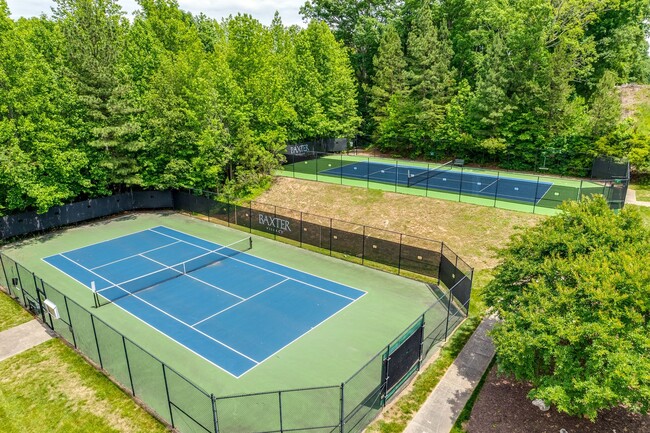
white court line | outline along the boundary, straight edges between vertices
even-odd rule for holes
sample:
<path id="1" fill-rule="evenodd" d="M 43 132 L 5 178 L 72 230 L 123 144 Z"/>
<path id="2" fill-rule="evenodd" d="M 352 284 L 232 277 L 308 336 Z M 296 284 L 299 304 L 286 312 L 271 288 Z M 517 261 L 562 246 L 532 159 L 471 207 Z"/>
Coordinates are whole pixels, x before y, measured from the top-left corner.
<path id="1" fill-rule="evenodd" d="M 279 282 L 261 291 L 256 293 L 248 298 L 239 298 L 243 300 L 236 303 L 218 312 L 199 321 L 193 324 L 192 326 L 195 326 L 219 315 L 230 309 L 235 307 L 261 294 L 275 287 L 276 287 L 285 282 L 289 280 L 287 279 Z"/>
<path id="2" fill-rule="evenodd" d="M 485 191 L 485 190 L 498 182 L 498 179 L 496 180 L 490 184 L 486 186 L 479 191 L 477 192 L 480 193 L 481 193 Z"/>
<path id="3" fill-rule="evenodd" d="M 98 266 L 89 269 L 94 270 L 110 265 L 126 260 L 136 257 L 140 255 L 144 254 L 164 248 L 179 243 L 179 241 L 175 241 L 177 242 L 172 242 L 168 244 L 155 248 L 139 253 L 126 257 Z"/>
<path id="4" fill-rule="evenodd" d="M 397 168 L 393 166 L 389 166 L 389 167 L 385 169 L 381 169 L 373 172 L 369 172 L 368 175 L 369 176 L 380 173 L 386 172 L 393 169 L 395 169 Z"/>
<path id="5" fill-rule="evenodd" d="M 182 275 L 184 275 L 190 278 L 200 282 L 208 286 L 223 292 L 227 294 L 242 300 L 246 299 L 230 292 L 217 286 L 204 281 L 186 273 L 177 270 L 151 258 L 141 255 L 144 258 L 172 270 Z"/>
<path id="6" fill-rule="evenodd" d="M 66 251 L 66 254 L 74 252 L 82 249 L 101 244 L 102 243 L 111 241 L 134 235 L 134 234 L 143 233 L 151 230 L 149 228 L 137 231 L 128 234 L 117 236 L 116 237 L 105 240 L 100 241 L 83 246 L 72 250 Z M 161 226 L 156 226 L 159 227 Z"/>
<path id="7" fill-rule="evenodd" d="M 258 362 L 224 343 L 199 330 L 161 309 L 136 295 L 124 289 L 118 285 L 105 278 L 80 264 L 77 263 L 66 257 L 62 254 L 59 255 L 71 261 L 87 271 L 103 279 L 128 294 L 128 296 L 133 297 L 155 309 L 174 320 L 189 328 L 211 340 L 219 344 L 237 354 L 251 361 L 256 364 L 258 364 Z"/>
<path id="8" fill-rule="evenodd" d="M 217 251 L 213 251 L 217 254 L 223 255 L 226 259 L 230 259 L 261 270 L 268 272 L 293 281 L 300 283 L 325 292 L 347 299 L 354 301 L 355 299 L 323 288 L 288 276 L 253 264 L 240 260 L 235 257 L 228 256 L 221 254 Z M 163 233 L 157 232 L 155 230 L 151 229 L 153 231 L 160 234 L 180 241 L 196 247 L 201 248 L 205 250 L 210 251 L 209 249 L 200 246 L 187 241 L 185 241 Z M 353 290 L 361 291 L 357 289 Z"/>
<path id="9" fill-rule="evenodd" d="M 144 325 L 168 338 L 172 341 L 215 367 L 235 378 L 239 378 L 248 372 L 252 367 L 239 375 L 234 374 L 228 370 L 182 343 L 175 338 L 170 336 L 146 321 L 137 315 L 118 304 L 112 304 L 114 305 L 122 310 L 127 314 L 144 324 Z M 90 287 L 85 283 L 75 278 L 56 266 L 46 261 L 44 257 L 42 260 L 55 269 L 86 288 L 90 289 Z M 79 265 L 76 262 L 72 261 L 75 265 Z"/>
<path id="10" fill-rule="evenodd" d="M 356 299 L 358 300 L 354 300 L 347 305 L 337 311 L 333 313 L 315 326 L 310 329 L 304 333 L 298 336 L 294 339 L 265 358 L 261 360 L 256 364 L 245 372 L 244 374 L 249 372 L 258 366 L 277 354 L 284 349 L 298 340 L 311 332 L 317 328 L 321 325 L 337 315 L 341 312 L 346 309 L 352 305 L 361 298 Z"/>
<path id="11" fill-rule="evenodd" d="M 536 206 L 547 194 L 548 194 L 554 185 L 554 183 L 551 183 L 549 187 L 547 189 L 545 193 L 538 199 L 535 196 L 535 199 L 538 200 L 534 202 Z M 536 189 L 535 195 L 537 195 L 537 191 Z M 538 184 L 539 186 L 539 183 Z"/>

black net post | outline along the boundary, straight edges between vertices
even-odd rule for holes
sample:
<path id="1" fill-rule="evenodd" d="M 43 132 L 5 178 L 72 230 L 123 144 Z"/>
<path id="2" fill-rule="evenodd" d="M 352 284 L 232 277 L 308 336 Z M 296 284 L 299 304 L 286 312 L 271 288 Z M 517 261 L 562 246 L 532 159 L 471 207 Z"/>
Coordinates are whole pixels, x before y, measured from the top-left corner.
<path id="1" fill-rule="evenodd" d="M 343 176 L 343 155 L 341 152 L 340 157 L 340 183 L 342 186 L 343 182 L 342 183 Z"/>

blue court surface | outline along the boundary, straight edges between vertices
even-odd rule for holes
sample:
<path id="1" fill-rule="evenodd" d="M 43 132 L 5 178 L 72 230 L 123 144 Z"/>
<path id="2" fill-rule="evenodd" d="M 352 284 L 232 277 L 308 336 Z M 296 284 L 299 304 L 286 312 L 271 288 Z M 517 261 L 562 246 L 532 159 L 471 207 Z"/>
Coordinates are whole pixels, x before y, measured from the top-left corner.
<path id="1" fill-rule="evenodd" d="M 88 287 L 94 282 L 96 297 L 104 304 L 113 303 L 235 377 L 239 377 L 264 361 L 364 295 L 362 291 L 253 256 L 241 251 L 251 242 L 248 238 L 227 247 L 162 226 L 153 228 L 45 258 L 46 262 Z"/>
<path id="2" fill-rule="evenodd" d="M 540 201 L 553 185 L 552 183 L 507 177 L 501 177 L 448 168 L 436 170 L 434 167 L 430 170 L 422 167 L 368 162 L 363 161 L 349 164 L 321 171 L 318 174 L 332 176 L 366 180 L 448 192 L 459 194 L 464 194 L 529 203 L 536 203 Z"/>

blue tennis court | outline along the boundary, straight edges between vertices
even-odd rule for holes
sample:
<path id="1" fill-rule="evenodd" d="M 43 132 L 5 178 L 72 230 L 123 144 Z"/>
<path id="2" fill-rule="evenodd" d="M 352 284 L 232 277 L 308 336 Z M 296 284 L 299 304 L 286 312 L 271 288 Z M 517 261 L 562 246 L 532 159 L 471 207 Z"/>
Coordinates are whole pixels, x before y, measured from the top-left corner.
<path id="1" fill-rule="evenodd" d="M 553 185 L 553 183 L 534 180 L 530 180 L 473 173 L 466 170 L 459 170 L 451 167 L 442 169 L 434 168 L 430 170 L 422 167 L 362 161 L 348 164 L 320 171 L 319 175 L 326 175 L 373 181 L 392 184 L 397 184 L 415 188 L 421 188 L 459 194 L 468 194 L 496 199 L 517 201 L 527 203 L 537 203 L 543 198 Z"/>
<path id="2" fill-rule="evenodd" d="M 246 253 L 253 243 L 250 237 L 225 246 L 160 226 L 48 257 L 43 260 L 94 291 L 97 305 L 115 304 L 198 355 L 236 377 L 240 377 L 364 295 L 363 291 L 284 266 Z"/>

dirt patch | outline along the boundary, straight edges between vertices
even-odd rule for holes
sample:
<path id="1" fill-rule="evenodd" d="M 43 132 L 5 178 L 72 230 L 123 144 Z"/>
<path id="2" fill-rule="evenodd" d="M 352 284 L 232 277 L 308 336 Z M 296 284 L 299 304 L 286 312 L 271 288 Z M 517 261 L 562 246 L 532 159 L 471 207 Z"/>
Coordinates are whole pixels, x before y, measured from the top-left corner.
<path id="1" fill-rule="evenodd" d="M 544 216 L 509 211 L 487 207 L 408 195 L 290 178 L 277 177 L 274 181 L 273 186 L 257 200 L 258 202 L 278 205 L 312 214 L 319 215 L 444 242 L 472 266 L 479 270 L 494 267 L 497 263 L 495 256 L 495 248 L 506 244 L 510 236 L 515 232 L 517 227 L 533 226 L 542 220 Z"/>
<path id="2" fill-rule="evenodd" d="M 465 426 L 467 433 L 490 433 L 494 432 L 523 433 L 556 433 L 563 429 L 570 433 L 650 433 L 650 416 L 645 416 L 630 414 L 622 408 L 618 408 L 601 413 L 596 422 L 592 422 L 584 418 L 574 417 L 559 413 L 553 407 L 547 412 L 543 412 L 533 405 L 526 396 L 532 387 L 527 384 L 515 381 L 511 379 L 498 376 L 494 367 L 489 373 L 472 411 L 471 417 Z"/>
<path id="3" fill-rule="evenodd" d="M 631 84 L 627 84 L 618 87 L 621 99 L 622 118 L 625 119 L 635 114 L 639 105 L 641 104 L 650 102 L 650 86 L 646 85 Z"/>

